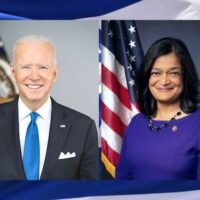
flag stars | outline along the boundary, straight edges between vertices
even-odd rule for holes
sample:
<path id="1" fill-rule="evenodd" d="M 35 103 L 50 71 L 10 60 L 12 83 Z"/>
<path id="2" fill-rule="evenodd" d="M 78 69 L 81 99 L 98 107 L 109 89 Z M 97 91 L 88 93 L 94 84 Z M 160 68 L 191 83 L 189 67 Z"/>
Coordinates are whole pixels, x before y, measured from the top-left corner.
<path id="1" fill-rule="evenodd" d="M 131 65 L 130 65 L 127 67 L 131 72 L 132 70 L 133 69 Z"/>
<path id="2" fill-rule="evenodd" d="M 113 33 L 111 29 L 110 32 L 109 31 L 108 36 L 113 37 Z"/>
<path id="3" fill-rule="evenodd" d="M 135 27 L 134 25 L 134 28 L 131 24 L 130 27 L 128 30 L 129 30 L 131 34 L 134 32 L 136 32 Z"/>
<path id="4" fill-rule="evenodd" d="M 130 43 L 128 44 L 131 48 L 136 47 L 136 44 L 135 43 L 137 42 L 130 40 Z"/>
<path id="5" fill-rule="evenodd" d="M 135 56 L 131 56 L 131 54 L 129 58 L 131 62 L 135 62 Z"/>
<path id="6" fill-rule="evenodd" d="M 131 87 L 134 85 L 135 85 L 135 81 L 132 79 L 130 79 L 129 83 Z"/>

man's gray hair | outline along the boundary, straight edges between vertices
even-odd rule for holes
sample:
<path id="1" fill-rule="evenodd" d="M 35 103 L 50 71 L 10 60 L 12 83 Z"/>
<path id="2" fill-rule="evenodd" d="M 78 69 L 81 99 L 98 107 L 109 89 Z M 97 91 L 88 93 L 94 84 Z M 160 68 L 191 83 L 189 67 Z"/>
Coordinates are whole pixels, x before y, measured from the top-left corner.
<path id="1" fill-rule="evenodd" d="M 14 45 L 12 51 L 12 61 L 14 64 L 16 53 L 17 47 L 22 44 L 27 43 L 47 43 L 51 45 L 53 50 L 53 56 L 54 64 L 57 64 L 56 52 L 56 48 L 54 44 L 50 39 L 45 36 L 41 35 L 28 35 L 26 36 L 25 36 L 17 40 Z"/>

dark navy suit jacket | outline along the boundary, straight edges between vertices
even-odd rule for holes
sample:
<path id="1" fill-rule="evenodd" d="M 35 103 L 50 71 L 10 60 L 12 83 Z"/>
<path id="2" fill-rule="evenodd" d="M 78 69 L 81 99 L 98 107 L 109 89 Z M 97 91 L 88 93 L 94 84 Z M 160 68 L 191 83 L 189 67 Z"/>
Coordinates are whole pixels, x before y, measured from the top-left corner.
<path id="1" fill-rule="evenodd" d="M 57 103 L 52 98 L 52 109 L 50 130 L 46 156 L 40 179 L 43 180 L 50 179 L 48 180 L 57 179 L 97 179 L 98 175 L 98 144 L 96 127 L 94 121 L 85 115 Z M 18 98 L 14 100 L 14 101 L 0 105 L 0 162 L 1 160 L 0 169 L 0 180 L 26 180 L 25 172 L 24 171 L 21 152 L 19 136 L 18 113 Z M 62 151 L 65 155 L 67 152 L 71 153 L 75 152 L 76 156 L 68 159 L 58 159 Z M 61 127 L 60 125 L 66 125 Z"/>

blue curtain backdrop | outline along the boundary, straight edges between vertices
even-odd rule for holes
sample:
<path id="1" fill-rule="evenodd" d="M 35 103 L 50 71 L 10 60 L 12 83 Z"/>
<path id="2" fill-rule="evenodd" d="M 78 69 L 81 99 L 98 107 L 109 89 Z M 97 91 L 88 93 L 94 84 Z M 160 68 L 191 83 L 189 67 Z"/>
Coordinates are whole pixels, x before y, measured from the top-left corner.
<path id="1" fill-rule="evenodd" d="M 101 15 L 117 10 L 124 7 L 136 3 L 142 0 L 87 0 L 81 1 L 83 0 L 72 0 L 68 1 L 64 0 L 27 0 L 29 1 L 23 0 L 0 0 L 0 18 L 11 19 L 15 16 L 30 19 L 74 19 L 90 17 Z"/>
<path id="2" fill-rule="evenodd" d="M 200 190 L 200 181 L 30 181 L 32 182 L 24 181 L 0 181 L 0 199 L 47 199 L 56 199 L 69 198 L 90 196 L 111 195 L 139 194 L 164 193 L 185 191 Z"/>

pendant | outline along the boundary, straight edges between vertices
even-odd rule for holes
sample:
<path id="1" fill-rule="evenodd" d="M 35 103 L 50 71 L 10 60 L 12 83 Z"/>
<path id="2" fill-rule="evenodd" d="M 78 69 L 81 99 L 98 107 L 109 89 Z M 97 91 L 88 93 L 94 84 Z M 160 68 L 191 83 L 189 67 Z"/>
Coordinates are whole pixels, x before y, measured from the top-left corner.
<path id="1" fill-rule="evenodd" d="M 173 125 L 175 126 L 172 126 L 172 132 L 176 132 L 178 129 L 177 125 Z"/>

